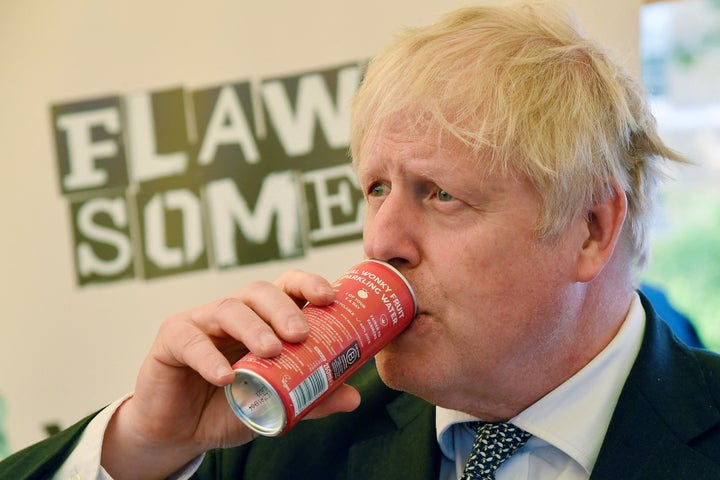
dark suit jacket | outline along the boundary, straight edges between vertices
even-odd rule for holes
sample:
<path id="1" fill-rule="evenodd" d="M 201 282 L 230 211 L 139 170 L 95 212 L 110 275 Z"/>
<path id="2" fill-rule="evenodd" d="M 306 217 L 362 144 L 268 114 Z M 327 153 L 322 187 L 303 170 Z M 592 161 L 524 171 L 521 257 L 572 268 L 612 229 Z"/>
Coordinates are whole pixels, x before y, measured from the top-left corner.
<path id="1" fill-rule="evenodd" d="M 693 350 L 678 341 L 664 322 L 659 321 L 651 307 L 643 300 L 648 319 L 641 350 L 623 389 L 591 478 L 605 480 L 720 479 L 720 356 L 701 350 Z M 260 438 L 244 447 L 209 452 L 195 478 L 201 479 L 294 480 L 312 479 L 385 480 L 389 478 L 438 480 L 439 455 L 434 432 L 434 406 L 409 394 L 390 390 L 382 385 L 372 363 L 356 374 L 352 381 L 363 394 L 363 403 L 356 412 L 302 422 L 287 435 L 277 438 Z M 44 478 L 64 460 L 89 418 L 58 435 L 18 453 L 0 463 L 0 479 Z"/>

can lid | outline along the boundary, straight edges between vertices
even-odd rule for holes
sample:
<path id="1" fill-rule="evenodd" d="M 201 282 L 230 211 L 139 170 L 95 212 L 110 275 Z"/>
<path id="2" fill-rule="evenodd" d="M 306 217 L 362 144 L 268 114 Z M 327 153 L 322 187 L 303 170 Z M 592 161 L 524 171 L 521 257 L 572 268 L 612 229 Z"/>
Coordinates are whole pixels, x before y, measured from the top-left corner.
<path id="1" fill-rule="evenodd" d="M 226 396 L 234 412 L 243 423 L 257 433 L 267 436 L 277 436 L 284 430 L 287 421 L 287 417 L 282 400 L 273 387 L 263 378 L 251 370 L 239 369 L 235 371 L 235 378 L 233 382 L 225 387 Z"/>

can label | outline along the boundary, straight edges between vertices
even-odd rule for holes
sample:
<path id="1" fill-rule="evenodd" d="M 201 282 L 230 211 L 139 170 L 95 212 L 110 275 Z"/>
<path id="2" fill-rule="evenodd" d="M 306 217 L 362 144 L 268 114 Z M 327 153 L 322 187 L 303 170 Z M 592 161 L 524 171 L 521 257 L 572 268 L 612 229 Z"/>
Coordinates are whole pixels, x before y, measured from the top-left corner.
<path id="1" fill-rule="evenodd" d="M 354 266 L 333 284 L 337 299 L 332 304 L 322 307 L 307 305 L 302 309 L 310 327 L 309 337 L 302 343 L 283 343 L 281 355 L 267 359 L 249 353 L 233 365 L 236 375 L 232 384 L 225 387 L 226 395 L 235 414 L 251 429 L 265 436 L 276 436 L 289 430 L 323 398 L 335 389 L 409 325 L 416 313 L 416 304 L 413 291 L 403 276 L 393 267 L 387 263 L 371 259 Z"/>

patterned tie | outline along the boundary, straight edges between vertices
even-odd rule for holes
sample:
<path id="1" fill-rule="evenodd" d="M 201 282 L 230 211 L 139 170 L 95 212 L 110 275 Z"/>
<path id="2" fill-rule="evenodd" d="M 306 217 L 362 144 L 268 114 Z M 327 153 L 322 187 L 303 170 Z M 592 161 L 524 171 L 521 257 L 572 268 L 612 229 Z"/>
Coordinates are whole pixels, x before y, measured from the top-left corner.
<path id="1" fill-rule="evenodd" d="M 523 430 L 509 423 L 496 423 L 474 422 L 477 427 L 477 431 L 470 455 L 463 474 L 460 480 L 495 480 L 495 470 L 519 448 L 527 442 L 531 435 Z"/>

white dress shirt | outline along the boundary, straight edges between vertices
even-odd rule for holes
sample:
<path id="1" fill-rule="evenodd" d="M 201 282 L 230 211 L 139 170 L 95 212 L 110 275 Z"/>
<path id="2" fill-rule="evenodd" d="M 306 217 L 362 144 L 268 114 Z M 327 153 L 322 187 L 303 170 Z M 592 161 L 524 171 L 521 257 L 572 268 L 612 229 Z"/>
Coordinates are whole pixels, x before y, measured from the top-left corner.
<path id="1" fill-rule="evenodd" d="M 100 464 L 101 451 L 104 434 L 111 417 L 123 402 L 133 395 L 128 394 L 102 410 L 88 425 L 82 434 L 78 444 L 60 468 L 53 475 L 52 480 L 112 480 L 112 478 Z M 168 478 L 168 480 L 188 480 L 202 463 L 205 455 L 201 455 L 188 464 L 185 468 Z"/>
<path id="2" fill-rule="evenodd" d="M 496 473 L 496 480 L 573 480 L 588 479 L 594 466 L 621 390 L 640 349 L 645 325 L 645 313 L 636 294 L 625 321 L 615 338 L 589 363 L 572 377 L 509 421 L 533 435 L 526 444 L 500 466 Z M 437 407 L 436 424 L 437 436 L 442 455 L 440 480 L 454 480 L 460 477 L 471 449 L 475 433 L 468 427 L 466 422 L 479 420 L 464 413 Z"/>
<path id="3" fill-rule="evenodd" d="M 645 313 L 636 294 L 624 324 L 609 345 L 587 365 L 568 380 L 512 419 L 512 423 L 533 435 L 524 446 L 500 466 L 496 473 L 496 480 L 572 480 L 589 479 L 620 392 L 640 348 L 645 324 Z M 130 395 L 102 410 L 90 423 L 72 453 L 52 478 L 56 480 L 113 480 L 100 465 L 100 458 L 103 435 L 113 413 Z M 465 423 L 479 419 L 460 412 L 437 407 L 436 426 L 437 436 L 442 455 L 440 480 L 457 480 L 461 475 L 474 439 L 474 433 Z M 170 478 L 174 480 L 186 480 L 196 471 L 204 457 L 200 456 Z"/>

